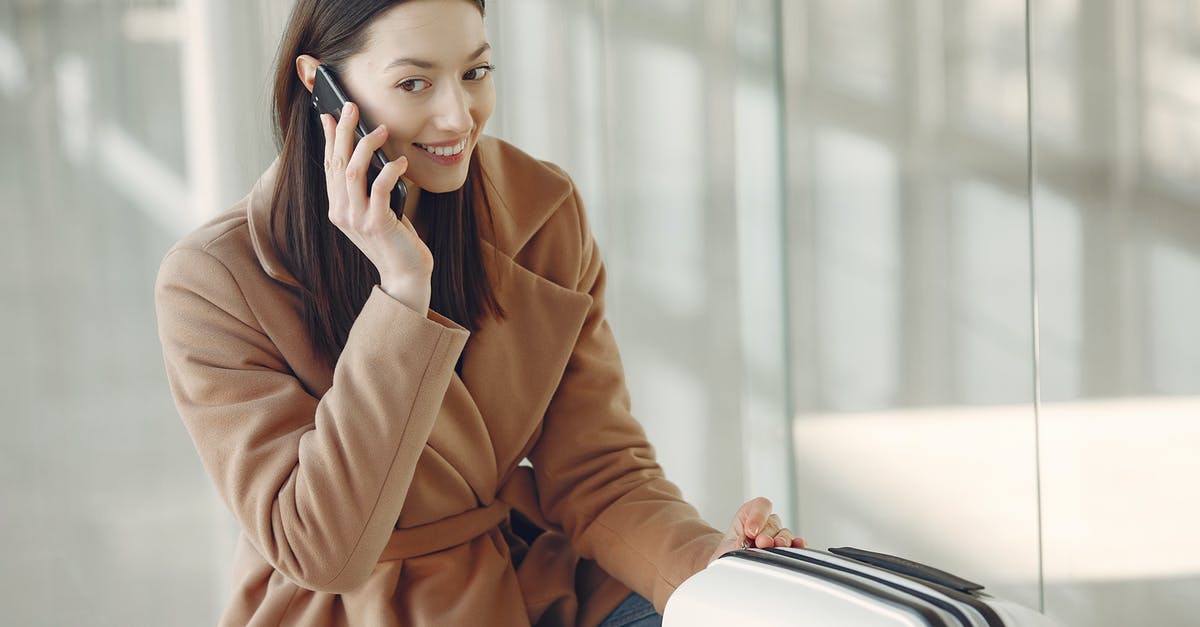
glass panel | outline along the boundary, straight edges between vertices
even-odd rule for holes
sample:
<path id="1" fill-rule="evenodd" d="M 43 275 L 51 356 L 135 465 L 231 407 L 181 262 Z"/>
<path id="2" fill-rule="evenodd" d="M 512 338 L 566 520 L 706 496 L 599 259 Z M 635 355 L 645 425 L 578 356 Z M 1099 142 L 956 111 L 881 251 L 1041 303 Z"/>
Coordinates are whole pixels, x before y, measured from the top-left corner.
<path id="1" fill-rule="evenodd" d="M 489 130 L 536 156 L 562 165 L 577 183 L 608 269 L 607 312 L 622 352 L 634 412 L 646 428 L 667 473 L 715 526 L 726 527 L 735 508 L 750 495 L 768 495 L 782 513 L 791 510 L 786 432 L 788 423 L 781 219 L 781 177 L 776 9 L 773 0 L 636 0 L 522 0 L 490 10 L 487 21 L 496 51 L 498 106 Z"/>
<path id="2" fill-rule="evenodd" d="M 603 252 L 610 274 L 609 316 L 621 348 L 634 412 L 643 422 L 667 473 L 713 524 L 726 526 L 743 491 L 741 432 L 741 366 L 738 324 L 736 225 L 734 175 L 735 22 L 713 19 L 717 4 L 631 0 L 604 3 L 605 52 L 603 72 L 607 107 L 603 120 L 606 157 L 604 187 L 611 238 Z"/>
<path id="3" fill-rule="evenodd" d="M 0 324 L 5 355 L 0 376 L 0 397 L 4 398 L 5 435 L 0 438 L 1 530 L 0 602 L 6 623 L 24 625 L 112 624 L 133 625 L 212 625 L 223 600 L 228 564 L 224 508 L 215 497 L 169 395 L 157 339 L 152 287 L 161 256 L 176 237 L 188 202 L 179 31 L 174 1 L 140 2 L 8 2 L 0 4 L 0 126 L 0 190 L 6 227 L 0 231 L 0 255 L 5 267 Z"/>
<path id="4" fill-rule="evenodd" d="M 1021 4 L 997 0 L 890 3 L 876 12 L 887 17 L 855 19 L 849 26 L 831 18 L 825 2 L 783 3 L 788 156 L 789 288 L 796 479 L 802 531 L 817 546 L 855 545 L 910 557 L 979 579 L 997 594 L 1032 607 L 1038 607 L 1038 536 L 1033 373 L 1033 348 L 1025 105 L 1024 14 Z M 846 90 L 842 86 L 876 83 L 871 67 L 835 61 L 838 37 L 882 46 L 893 75 L 888 91 Z"/>
<path id="5" fill-rule="evenodd" d="M 1200 511 L 1193 484 L 1200 471 L 1200 334 L 1196 322 L 1200 309 L 1200 155 L 1196 147 L 1200 139 L 1200 3 L 1190 0 L 1148 2 L 1033 0 L 1035 79 L 1033 109 L 1036 161 L 1034 207 L 1041 347 L 1041 423 L 1046 611 L 1066 624 L 1104 627 L 1131 624 L 1192 625 L 1200 599 Z M 1078 128 L 1078 146 L 1063 145 L 1060 128 Z M 1080 97 L 1060 100 L 1064 83 Z"/>
<path id="6" fill-rule="evenodd" d="M 743 496 L 766 496 L 789 525 L 794 525 L 794 487 L 791 483 L 787 361 L 784 263 L 782 142 L 779 67 L 778 0 L 744 0 L 738 4 L 736 35 L 737 60 L 735 97 L 737 240 L 739 277 L 737 281 L 742 374 L 742 462 L 745 473 Z"/>
<path id="7" fill-rule="evenodd" d="M 826 365 L 823 379 L 823 405 L 841 411 L 886 408 L 895 400 L 899 384 L 895 365 L 899 348 L 899 288 L 898 178 L 896 158 L 883 143 L 832 127 L 815 129 L 814 156 L 816 187 L 814 210 L 818 265 L 815 289 L 825 297 L 818 299 L 820 362 Z"/>
<path id="8" fill-rule="evenodd" d="M 826 81 L 872 100 L 884 100 L 892 95 L 894 73 L 891 52 L 895 45 L 892 26 L 896 4 L 885 0 L 816 0 L 808 4 L 813 18 L 824 26 L 812 33 L 817 38 L 813 53 L 816 57 L 814 70 L 819 72 Z"/>
<path id="9" fill-rule="evenodd" d="M 952 107 L 954 119 L 971 127 L 972 131 L 991 134 L 1004 141 L 1024 148 L 1027 102 L 1025 44 L 1025 10 L 1022 2 L 1007 0 L 963 0 L 946 4 L 945 54 L 948 63 L 947 72 L 950 83 L 947 95 Z"/>

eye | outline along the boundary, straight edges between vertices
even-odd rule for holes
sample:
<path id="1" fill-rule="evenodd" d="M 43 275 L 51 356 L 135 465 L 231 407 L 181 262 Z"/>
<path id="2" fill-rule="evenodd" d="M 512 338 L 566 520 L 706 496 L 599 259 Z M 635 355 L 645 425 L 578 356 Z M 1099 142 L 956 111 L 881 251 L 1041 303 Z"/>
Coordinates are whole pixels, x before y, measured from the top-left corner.
<path id="1" fill-rule="evenodd" d="M 404 80 L 397 84 L 397 87 L 411 93 L 418 93 L 427 89 L 430 83 L 423 79 L 418 79 L 417 78 Z"/>
<path id="2" fill-rule="evenodd" d="M 478 81 L 486 77 L 488 74 L 497 68 L 493 65 L 489 64 L 474 68 L 466 73 L 463 78 L 467 80 Z"/>

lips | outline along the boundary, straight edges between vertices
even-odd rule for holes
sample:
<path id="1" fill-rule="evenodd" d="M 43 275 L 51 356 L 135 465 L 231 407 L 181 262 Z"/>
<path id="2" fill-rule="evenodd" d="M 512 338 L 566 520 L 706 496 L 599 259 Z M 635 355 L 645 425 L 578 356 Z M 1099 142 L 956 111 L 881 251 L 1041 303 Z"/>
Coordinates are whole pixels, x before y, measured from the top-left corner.
<path id="1" fill-rule="evenodd" d="M 436 165 L 447 166 L 456 166 L 464 161 L 468 153 L 466 149 L 469 144 L 469 138 L 464 138 L 452 143 L 434 144 L 413 143 L 414 146 L 420 149 L 418 153 L 425 156 Z"/>
<path id="2" fill-rule="evenodd" d="M 430 154 L 443 157 L 451 157 L 459 154 L 465 149 L 467 142 L 465 138 L 453 144 L 431 145 L 427 144 L 415 143 L 413 144 Z"/>

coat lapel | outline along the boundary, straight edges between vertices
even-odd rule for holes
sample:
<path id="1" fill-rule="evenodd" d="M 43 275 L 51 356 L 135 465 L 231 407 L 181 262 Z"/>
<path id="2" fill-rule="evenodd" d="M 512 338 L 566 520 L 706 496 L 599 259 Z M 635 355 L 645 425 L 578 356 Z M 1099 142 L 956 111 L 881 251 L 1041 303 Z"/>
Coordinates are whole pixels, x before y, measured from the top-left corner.
<path id="1" fill-rule="evenodd" d="M 503 321 L 488 318 L 469 338 L 463 359 L 462 376 L 453 379 L 447 393 L 447 402 L 457 406 L 467 405 L 454 396 L 466 395 L 478 411 L 458 415 L 434 427 L 429 444 L 461 471 L 483 504 L 495 499 L 499 481 L 516 465 L 538 427 L 562 376 L 592 301 L 591 296 L 559 285 L 514 261 L 532 238 L 572 192 L 569 180 L 509 145 L 489 137 L 478 145 L 485 190 L 493 213 L 494 241 L 483 240 L 482 256 L 497 298 L 507 315 Z M 481 460 L 478 447 L 462 444 L 485 441 L 490 442 L 492 454 Z M 577 256 L 564 249 L 556 258 L 563 263 L 577 264 Z"/>
<path id="2" fill-rule="evenodd" d="M 500 255 L 498 264 L 488 269 L 500 282 L 499 299 L 507 314 L 504 321 L 489 319 L 469 340 L 463 365 L 462 382 L 485 420 L 494 453 L 493 466 L 487 470 L 492 483 L 474 484 L 483 487 L 482 502 L 489 502 L 498 488 L 497 481 L 519 462 L 526 445 L 537 429 L 562 376 L 592 300 L 589 295 L 561 287 L 524 268 L 507 257 Z M 467 456 L 474 447 L 460 444 L 459 451 Z M 469 460 L 464 458 L 462 467 L 469 467 Z"/>

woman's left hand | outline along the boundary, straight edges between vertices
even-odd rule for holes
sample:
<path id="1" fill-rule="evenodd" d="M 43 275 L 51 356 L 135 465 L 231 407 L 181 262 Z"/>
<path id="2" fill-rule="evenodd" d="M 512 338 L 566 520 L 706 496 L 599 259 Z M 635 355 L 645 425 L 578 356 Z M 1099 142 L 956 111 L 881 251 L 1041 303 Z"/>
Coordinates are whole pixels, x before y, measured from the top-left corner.
<path id="1" fill-rule="evenodd" d="M 710 563 L 727 552 L 747 546 L 761 548 L 782 547 L 805 548 L 805 541 L 783 526 L 780 517 L 772 511 L 772 504 L 767 498 L 759 497 L 747 502 L 739 508 L 727 532 L 708 562 Z"/>

